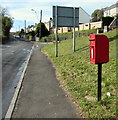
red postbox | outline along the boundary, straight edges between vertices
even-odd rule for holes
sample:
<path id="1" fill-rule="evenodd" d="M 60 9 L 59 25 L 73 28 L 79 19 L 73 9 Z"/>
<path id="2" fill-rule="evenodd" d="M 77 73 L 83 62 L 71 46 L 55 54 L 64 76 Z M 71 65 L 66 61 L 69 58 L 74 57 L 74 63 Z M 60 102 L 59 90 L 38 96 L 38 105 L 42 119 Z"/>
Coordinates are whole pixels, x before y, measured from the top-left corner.
<path id="1" fill-rule="evenodd" d="M 94 34 L 90 34 L 90 62 L 94 64 L 103 63 L 107 63 L 109 60 L 109 39 L 104 35 L 100 35 L 96 34 L 98 35 Z"/>

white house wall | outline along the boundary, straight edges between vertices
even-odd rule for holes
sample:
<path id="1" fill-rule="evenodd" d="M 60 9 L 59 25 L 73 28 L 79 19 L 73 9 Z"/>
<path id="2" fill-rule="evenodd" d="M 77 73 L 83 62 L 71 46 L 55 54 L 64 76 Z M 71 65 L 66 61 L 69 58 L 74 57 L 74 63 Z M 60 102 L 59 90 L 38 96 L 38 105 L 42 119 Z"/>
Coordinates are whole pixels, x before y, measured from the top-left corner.
<path id="1" fill-rule="evenodd" d="M 117 14 L 118 14 L 118 8 L 112 8 L 114 9 L 106 10 L 104 13 L 104 17 L 109 16 L 113 16 Z"/>
<path id="2" fill-rule="evenodd" d="M 117 14 L 118 12 L 118 7 L 116 8 L 114 8 L 110 10 L 110 15 L 113 16 Z"/>
<path id="3" fill-rule="evenodd" d="M 118 14 L 118 3 L 115 4 L 109 7 L 105 8 L 104 15 L 104 17 L 109 16 L 114 16 Z"/>

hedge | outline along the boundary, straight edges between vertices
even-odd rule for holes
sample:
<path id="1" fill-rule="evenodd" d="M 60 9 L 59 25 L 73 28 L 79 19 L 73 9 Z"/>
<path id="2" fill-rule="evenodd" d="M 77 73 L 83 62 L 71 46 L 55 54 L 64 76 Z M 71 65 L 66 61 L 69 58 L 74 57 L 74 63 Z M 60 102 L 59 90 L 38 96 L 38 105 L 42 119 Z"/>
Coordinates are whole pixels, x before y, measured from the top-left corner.
<path id="1" fill-rule="evenodd" d="M 96 34 L 97 33 L 97 29 L 91 29 L 93 30 L 88 30 L 76 31 L 75 34 L 76 39 L 77 38 L 85 36 L 89 36 L 91 34 Z M 73 32 L 67 32 L 65 33 L 59 33 L 58 36 L 58 40 L 60 41 L 68 39 L 72 39 L 73 37 Z M 55 41 L 55 34 L 50 34 L 50 35 L 46 37 L 42 37 L 41 41 L 44 42 L 50 42 Z"/>

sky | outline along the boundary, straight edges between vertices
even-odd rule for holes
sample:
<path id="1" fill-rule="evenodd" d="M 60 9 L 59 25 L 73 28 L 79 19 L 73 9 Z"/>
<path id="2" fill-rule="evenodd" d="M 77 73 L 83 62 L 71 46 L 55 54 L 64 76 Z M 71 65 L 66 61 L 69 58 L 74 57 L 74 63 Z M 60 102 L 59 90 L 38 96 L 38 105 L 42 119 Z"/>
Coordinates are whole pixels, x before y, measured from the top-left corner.
<path id="1" fill-rule="evenodd" d="M 104 8 L 116 3 L 118 1 L 116 0 L 0 0 L 0 6 L 7 8 L 7 9 L 9 13 L 13 19 L 14 23 L 12 28 L 11 31 L 12 32 L 18 31 L 25 27 L 25 22 L 24 22 L 26 19 L 26 27 L 28 27 L 28 25 L 34 25 L 39 22 L 40 14 L 41 9 L 42 11 L 42 22 L 48 22 L 50 18 L 51 16 L 52 18 L 52 6 L 58 5 L 59 6 L 77 7 L 81 7 L 90 15 L 95 11 L 93 10 Z M 36 13 L 33 11 L 30 9 L 34 9 L 36 12 Z"/>

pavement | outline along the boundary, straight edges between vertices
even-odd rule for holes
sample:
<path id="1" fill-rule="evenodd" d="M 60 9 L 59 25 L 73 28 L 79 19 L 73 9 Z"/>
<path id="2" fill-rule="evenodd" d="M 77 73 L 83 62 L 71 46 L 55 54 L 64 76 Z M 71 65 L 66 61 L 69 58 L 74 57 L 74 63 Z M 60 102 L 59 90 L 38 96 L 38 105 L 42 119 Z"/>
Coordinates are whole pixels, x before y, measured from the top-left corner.
<path id="1" fill-rule="evenodd" d="M 34 46 L 34 48 L 29 62 L 27 68 L 23 81 L 21 90 L 20 91 L 17 102 L 12 115 L 12 119 L 15 118 L 83 118 L 77 113 L 76 108 L 76 107 L 72 102 L 67 96 L 60 86 L 60 84 L 56 77 L 55 69 L 50 61 L 47 56 L 44 55 L 41 51 L 41 47 L 45 46 L 47 44 L 35 43 Z"/>

